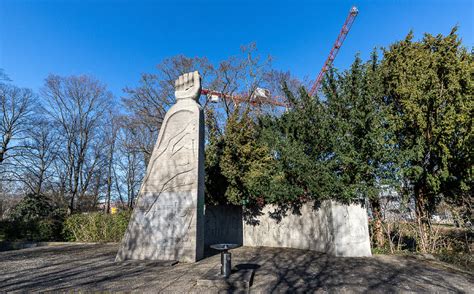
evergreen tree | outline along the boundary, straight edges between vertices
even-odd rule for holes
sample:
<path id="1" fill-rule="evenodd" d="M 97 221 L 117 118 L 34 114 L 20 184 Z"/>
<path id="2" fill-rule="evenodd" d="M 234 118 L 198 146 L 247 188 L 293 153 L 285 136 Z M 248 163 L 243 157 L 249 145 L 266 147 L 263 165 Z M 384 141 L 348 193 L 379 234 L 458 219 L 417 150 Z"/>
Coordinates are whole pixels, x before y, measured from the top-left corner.
<path id="1" fill-rule="evenodd" d="M 263 199 L 264 195 L 254 193 L 257 191 L 253 188 L 263 176 L 264 167 L 271 161 L 267 147 L 258 143 L 257 138 L 258 132 L 255 123 L 248 110 L 248 109 L 242 113 L 237 109 L 228 119 L 225 129 L 224 137 L 225 143 L 222 156 L 220 163 L 222 174 L 226 177 L 228 184 L 225 194 L 227 201 L 232 204 L 239 205 L 253 205 L 257 204 L 262 206 L 264 201 Z"/>
<path id="2" fill-rule="evenodd" d="M 371 56 L 371 60 L 364 64 L 358 55 L 350 69 L 338 76 L 333 70 L 328 75 L 323 90 L 326 95 L 331 129 L 330 139 L 334 154 L 333 158 L 335 170 L 336 181 L 341 188 L 339 192 L 346 199 L 368 199 L 373 212 L 375 241 L 378 246 L 383 246 L 383 233 L 381 223 L 381 211 L 379 198 L 382 188 L 388 185 L 393 185 L 396 178 L 396 166 L 393 162 L 395 156 L 394 149 L 395 144 L 390 121 L 387 119 L 389 110 L 383 97 L 378 58 L 375 49 Z"/>
<path id="3" fill-rule="evenodd" d="M 448 36 L 426 34 L 420 42 L 413 42 L 413 33 L 409 33 L 405 40 L 395 43 L 385 50 L 382 65 L 384 87 L 393 112 L 393 119 L 396 123 L 397 145 L 400 151 L 401 171 L 413 191 L 415 199 L 417 220 L 420 225 L 420 249 L 425 252 L 428 248 L 430 223 L 430 218 L 438 202 L 444 197 L 453 197 L 472 194 L 472 153 L 469 151 L 472 147 L 473 86 L 472 81 L 473 61 L 472 56 L 463 48 L 454 28 Z"/>
<path id="4" fill-rule="evenodd" d="M 222 173 L 221 164 L 225 142 L 224 138 L 217 124 L 217 120 L 213 108 L 206 108 L 206 120 L 207 142 L 205 152 L 205 190 L 206 204 L 227 204 L 228 202 L 225 195 L 228 185 L 227 178 Z"/>
<path id="5" fill-rule="evenodd" d="M 285 92 L 293 107 L 279 117 L 267 116 L 261 119 L 260 128 L 260 141 L 262 145 L 268 146 L 272 160 L 265 173 L 266 184 L 258 187 L 264 193 L 266 202 L 278 204 L 282 212 L 291 208 L 298 208 L 302 203 L 312 200 L 318 203 L 324 199 L 335 198 L 341 198 L 341 194 L 337 192 L 340 188 L 335 181 L 335 175 L 331 173 L 333 161 L 332 162 L 333 153 L 329 144 L 329 124 L 325 105 L 317 98 L 310 97 L 304 89 L 300 89 L 298 98 L 285 88 Z"/>
<path id="6" fill-rule="evenodd" d="M 13 209 L 9 217 L 10 222 L 6 229 L 6 238 L 12 240 L 23 239 L 39 241 L 48 240 L 56 240 L 61 239 L 62 224 L 65 216 L 65 211 L 51 204 L 51 200 L 47 197 L 43 195 L 30 193 L 25 196 Z"/>

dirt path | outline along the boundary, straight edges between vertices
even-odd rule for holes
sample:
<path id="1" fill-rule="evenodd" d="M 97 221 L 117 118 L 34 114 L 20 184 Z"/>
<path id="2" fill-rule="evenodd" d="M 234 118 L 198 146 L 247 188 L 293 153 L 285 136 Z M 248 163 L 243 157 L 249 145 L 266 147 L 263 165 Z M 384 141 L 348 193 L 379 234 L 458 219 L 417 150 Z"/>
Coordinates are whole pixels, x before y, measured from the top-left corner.
<path id="1" fill-rule="evenodd" d="M 242 247 L 232 251 L 233 257 L 233 265 L 246 264 L 256 268 L 250 292 L 312 292 L 316 291 L 363 292 L 474 292 L 474 278 L 472 274 L 456 270 L 434 261 L 421 260 L 411 257 L 378 255 L 371 258 L 340 258 L 330 257 L 323 254 L 304 250 L 268 248 L 254 248 Z M 179 264 L 172 266 L 149 263 L 117 264 L 113 262 L 119 245 L 112 244 L 102 245 L 72 245 L 42 247 L 4 252 L 0 252 L 0 292 L 10 291 L 97 290 L 155 292 L 217 292 L 219 288 L 205 288 L 196 286 L 196 281 L 210 272 L 219 270 L 220 257 L 215 255 L 194 264 Z"/>

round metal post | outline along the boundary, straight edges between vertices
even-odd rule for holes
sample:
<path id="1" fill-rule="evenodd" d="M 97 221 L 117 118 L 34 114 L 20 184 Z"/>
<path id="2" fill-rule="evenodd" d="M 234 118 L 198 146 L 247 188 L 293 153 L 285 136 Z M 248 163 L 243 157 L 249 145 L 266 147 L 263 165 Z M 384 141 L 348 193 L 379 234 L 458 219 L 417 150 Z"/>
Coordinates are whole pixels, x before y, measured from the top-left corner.
<path id="1" fill-rule="evenodd" d="M 226 250 L 221 252 L 221 275 L 227 278 L 228 277 L 230 276 L 231 272 L 231 253 Z"/>
<path id="2" fill-rule="evenodd" d="M 220 273 L 222 277 L 227 278 L 230 276 L 232 267 L 231 264 L 231 253 L 227 251 L 229 250 L 238 247 L 238 244 L 224 243 L 220 243 L 222 244 L 214 244 L 210 246 L 212 248 L 221 251 L 221 268 Z"/>

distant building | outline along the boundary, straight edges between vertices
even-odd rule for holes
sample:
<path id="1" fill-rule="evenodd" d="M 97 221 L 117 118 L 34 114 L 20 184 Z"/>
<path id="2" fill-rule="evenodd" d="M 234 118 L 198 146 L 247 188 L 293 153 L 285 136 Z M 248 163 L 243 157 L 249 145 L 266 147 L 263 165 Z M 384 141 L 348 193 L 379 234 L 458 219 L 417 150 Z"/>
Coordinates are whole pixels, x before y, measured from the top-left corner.
<path id="1" fill-rule="evenodd" d="M 383 218 L 387 221 L 414 221 L 416 218 L 415 200 L 413 196 L 404 197 L 394 188 L 388 185 L 384 185 L 380 194 L 380 202 Z M 432 222 L 436 224 L 454 224 L 454 220 L 449 207 L 446 203 L 442 202 L 437 206 L 437 210 L 432 217 Z"/>

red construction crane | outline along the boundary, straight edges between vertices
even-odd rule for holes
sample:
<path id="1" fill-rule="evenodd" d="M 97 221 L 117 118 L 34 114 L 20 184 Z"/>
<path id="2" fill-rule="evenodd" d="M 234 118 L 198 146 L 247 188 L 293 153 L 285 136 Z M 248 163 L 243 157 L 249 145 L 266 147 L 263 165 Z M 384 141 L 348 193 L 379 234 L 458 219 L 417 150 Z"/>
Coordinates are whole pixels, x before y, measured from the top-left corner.
<path id="1" fill-rule="evenodd" d="M 207 89 L 202 89 L 201 94 L 210 96 L 211 102 L 220 98 L 224 99 L 231 100 L 235 103 L 245 102 L 253 105 L 262 104 L 270 104 L 270 105 L 286 107 L 289 106 L 279 97 L 272 97 L 268 90 L 257 88 L 255 92 L 251 97 L 247 97 L 225 94 L 220 92 Z M 318 90 L 321 85 L 322 80 L 326 72 L 332 64 L 338 53 L 358 13 L 357 7 L 353 6 L 350 10 L 343 26 L 323 66 L 309 92 L 310 96 L 313 96 Z"/>
<path id="2" fill-rule="evenodd" d="M 358 13 L 358 10 L 356 6 L 353 6 L 350 10 L 345 22 L 330 52 L 328 57 L 325 62 L 314 83 L 309 93 L 311 97 L 316 93 L 321 85 L 322 80 L 326 72 L 332 64 L 338 53 L 340 48 L 345 40 L 350 29 Z"/>

